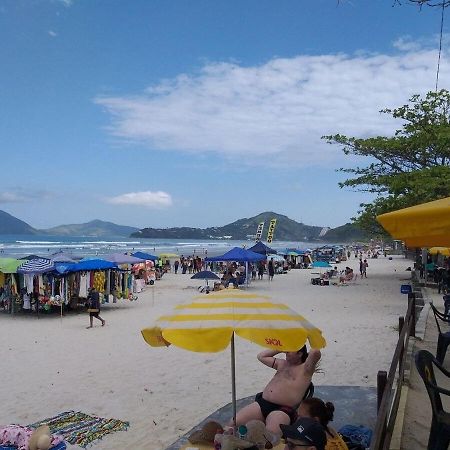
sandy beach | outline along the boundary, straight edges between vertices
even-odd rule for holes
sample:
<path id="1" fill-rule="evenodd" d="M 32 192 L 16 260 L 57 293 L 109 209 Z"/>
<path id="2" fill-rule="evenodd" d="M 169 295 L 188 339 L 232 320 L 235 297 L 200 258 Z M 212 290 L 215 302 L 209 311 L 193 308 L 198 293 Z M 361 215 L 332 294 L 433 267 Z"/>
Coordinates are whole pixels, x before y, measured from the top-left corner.
<path id="1" fill-rule="evenodd" d="M 103 306 L 101 316 L 107 320 L 103 328 L 96 322 L 94 329 L 85 329 L 89 322 L 88 313 L 70 314 L 61 319 L 57 316 L 18 316 L 0 315 L 2 342 L 0 350 L 3 372 L 0 394 L 1 401 L 0 424 L 16 423 L 26 425 L 71 409 L 131 422 L 128 431 L 110 434 L 92 446 L 96 449 L 131 449 L 163 450 L 205 417 L 231 400 L 230 365 L 230 349 L 216 354 L 197 354 L 174 348 L 151 348 L 141 339 L 140 330 L 177 305 L 191 301 L 196 294 L 199 283 L 188 275 L 169 274 L 139 295 L 139 301 L 131 302 L 122 300 L 116 304 Z M 269 295 L 276 301 L 289 305 L 322 330 L 328 344 L 322 353 L 321 372 L 315 375 L 313 380 L 316 385 L 376 386 L 377 370 L 388 370 L 397 338 L 398 316 L 406 313 L 407 299 L 400 292 L 400 285 L 411 276 L 405 269 L 413 264 L 399 255 L 392 258 L 369 259 L 368 277 L 342 286 L 316 286 L 310 284 L 311 270 L 291 270 L 288 274 L 277 275 L 271 284 L 266 279 L 250 284 L 250 291 Z M 236 346 L 237 398 L 245 397 L 260 391 L 272 376 L 272 371 L 257 361 L 256 354 L 261 348 L 237 337 Z M 340 264 L 339 269 L 349 265 L 357 271 L 358 261 L 354 259 Z M 68 445 L 69 449 L 80 448 Z"/>

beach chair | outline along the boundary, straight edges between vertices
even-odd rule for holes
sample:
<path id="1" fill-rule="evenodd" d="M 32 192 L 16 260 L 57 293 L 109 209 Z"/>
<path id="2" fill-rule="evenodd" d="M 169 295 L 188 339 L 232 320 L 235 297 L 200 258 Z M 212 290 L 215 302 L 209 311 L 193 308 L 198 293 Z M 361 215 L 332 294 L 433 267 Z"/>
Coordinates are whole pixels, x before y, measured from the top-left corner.
<path id="1" fill-rule="evenodd" d="M 439 334 L 436 355 L 436 359 L 442 364 L 445 358 L 446 353 L 447 349 L 450 344 L 450 331 L 445 332 L 443 333 L 440 326 L 440 321 L 448 325 L 450 324 L 450 317 L 445 315 L 436 309 L 436 308 L 431 301 L 430 305 L 434 315 L 438 330 Z"/>
<path id="2" fill-rule="evenodd" d="M 427 450 L 447 450 L 450 443 L 450 412 L 444 411 L 440 394 L 450 396 L 450 390 L 437 386 L 434 369 L 435 367 L 450 381 L 450 373 L 442 367 L 437 360 L 431 353 L 426 350 L 421 350 L 415 354 L 415 361 L 416 367 L 425 385 L 431 403 L 432 411 L 432 420 Z"/>

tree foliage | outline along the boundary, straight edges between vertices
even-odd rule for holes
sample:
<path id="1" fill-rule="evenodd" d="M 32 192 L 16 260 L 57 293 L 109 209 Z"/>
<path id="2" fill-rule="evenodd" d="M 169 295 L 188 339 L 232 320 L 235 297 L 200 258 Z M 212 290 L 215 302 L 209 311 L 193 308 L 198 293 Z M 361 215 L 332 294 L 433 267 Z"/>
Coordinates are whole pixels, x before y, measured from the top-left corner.
<path id="1" fill-rule="evenodd" d="M 357 218 L 351 218 L 357 225 L 372 234 L 378 234 L 383 232 L 375 219 L 377 215 L 398 209 L 450 196 L 450 94 L 446 89 L 435 92 L 430 92 L 423 98 L 415 94 L 407 105 L 394 109 L 387 109 L 380 111 L 402 121 L 402 127 L 391 137 L 381 136 L 363 139 L 341 135 L 324 136 L 328 143 L 342 145 L 344 154 L 367 157 L 370 161 L 366 167 L 342 168 L 337 170 L 354 176 L 338 184 L 342 188 L 346 187 L 377 194 L 376 198 L 372 203 L 362 204 Z"/>

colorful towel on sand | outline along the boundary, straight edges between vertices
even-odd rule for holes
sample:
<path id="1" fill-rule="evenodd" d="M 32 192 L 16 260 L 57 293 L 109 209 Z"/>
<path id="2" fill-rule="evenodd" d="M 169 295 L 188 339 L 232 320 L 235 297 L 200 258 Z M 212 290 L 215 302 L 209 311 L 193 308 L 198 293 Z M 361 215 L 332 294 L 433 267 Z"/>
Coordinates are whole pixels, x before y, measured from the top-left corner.
<path id="1" fill-rule="evenodd" d="M 67 411 L 53 417 L 28 425 L 34 429 L 42 425 L 48 425 L 52 433 L 58 433 L 64 436 L 64 439 L 74 446 L 76 444 L 84 448 L 95 441 L 101 439 L 106 435 L 113 432 L 126 430 L 129 426 L 129 422 L 125 422 L 120 420 L 103 418 L 86 414 L 81 412 Z"/>

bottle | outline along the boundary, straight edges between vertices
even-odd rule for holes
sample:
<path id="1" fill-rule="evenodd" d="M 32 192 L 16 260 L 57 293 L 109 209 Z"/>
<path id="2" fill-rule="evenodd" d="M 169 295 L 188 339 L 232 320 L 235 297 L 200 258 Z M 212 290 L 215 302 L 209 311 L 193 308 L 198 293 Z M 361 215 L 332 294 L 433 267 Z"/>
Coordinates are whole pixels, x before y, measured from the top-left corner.
<path id="1" fill-rule="evenodd" d="M 247 434 L 248 429 L 247 428 L 245 425 L 242 425 L 238 427 L 238 437 L 241 439 L 245 439 Z"/>

